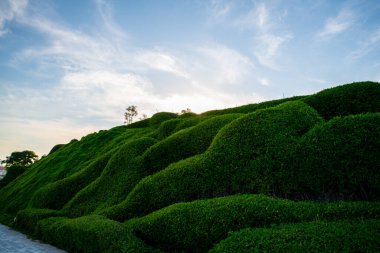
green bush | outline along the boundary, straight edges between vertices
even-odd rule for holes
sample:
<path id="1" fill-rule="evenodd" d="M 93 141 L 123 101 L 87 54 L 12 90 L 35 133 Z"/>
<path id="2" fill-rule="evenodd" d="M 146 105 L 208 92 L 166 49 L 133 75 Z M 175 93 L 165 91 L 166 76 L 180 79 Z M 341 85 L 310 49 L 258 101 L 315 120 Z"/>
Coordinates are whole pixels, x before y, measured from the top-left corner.
<path id="1" fill-rule="evenodd" d="M 26 167 L 20 166 L 12 166 L 8 168 L 7 167 L 7 172 L 5 176 L 0 181 L 0 189 L 6 186 L 13 181 L 19 176 L 24 173 L 27 169 Z"/>
<path id="2" fill-rule="evenodd" d="M 156 142 L 155 139 L 144 137 L 129 142 L 120 148 L 111 158 L 100 177 L 76 194 L 64 208 L 71 216 L 79 216 L 91 213 L 97 209 L 100 209 L 108 207 L 124 200 L 127 195 L 134 186 L 144 177 L 148 175 L 146 171 L 143 169 L 141 155 L 148 148 Z"/>
<path id="3" fill-rule="evenodd" d="M 84 216 L 79 218 L 71 219 L 60 217 L 44 219 L 38 222 L 37 231 L 37 235 L 45 241 L 68 251 L 68 252 L 99 253 L 110 252 L 108 253 L 120 252 L 141 253 L 160 252 L 148 246 L 134 235 L 130 229 L 124 225 L 115 221 L 112 221 L 101 216 L 91 215 L 93 216 Z"/>
<path id="4" fill-rule="evenodd" d="M 18 212 L 14 221 L 14 222 L 13 226 L 24 231 L 27 231 L 28 233 L 33 235 L 36 231 L 35 230 L 37 227 L 37 223 L 41 220 L 48 218 L 53 217 L 63 216 L 64 215 L 60 212 L 56 210 L 46 209 L 35 209 L 27 208 L 29 209 L 25 209 Z"/>
<path id="5" fill-rule="evenodd" d="M 151 126 L 155 126 L 159 125 L 163 122 L 172 119 L 177 118 L 178 116 L 177 114 L 168 112 L 161 112 L 154 114 L 150 119 L 150 124 Z"/>
<path id="6" fill-rule="evenodd" d="M 146 169 L 152 173 L 163 169 L 172 163 L 204 152 L 210 145 L 214 137 L 222 127 L 241 116 L 238 114 L 229 114 L 226 115 L 215 117 L 204 121 L 196 126 L 185 129 L 174 134 L 149 148 L 143 155 L 144 165 Z M 172 120 L 161 123 L 161 126 L 169 122 L 174 122 Z"/>
<path id="7" fill-rule="evenodd" d="M 46 185 L 37 190 L 33 196 L 30 202 L 29 206 L 35 208 L 44 208 L 60 210 L 74 195 L 93 181 L 98 177 L 106 166 L 108 162 L 111 155 L 112 154 L 108 153 L 103 156 L 92 163 L 84 169 L 70 176 L 65 178 Z"/>
<path id="8" fill-rule="evenodd" d="M 353 83 L 326 89 L 314 95 L 303 98 L 304 102 L 316 109 L 324 118 L 329 119 L 336 116 L 343 116 L 353 114 L 358 114 L 368 112 L 380 112 L 380 84 L 375 82 L 360 82 L 358 83 Z"/>
<path id="9" fill-rule="evenodd" d="M 359 218 L 380 218 L 380 202 L 341 202 L 333 203 L 299 202 L 272 198 L 261 195 L 235 195 L 233 196 L 203 200 L 185 203 L 179 203 L 159 210 L 141 218 L 133 219 L 127 222 L 134 228 L 135 233 L 145 240 L 150 242 L 162 249 L 170 251 L 174 250 L 182 252 L 205 252 L 214 244 L 227 237 L 231 231 L 236 231 L 248 227 L 266 227 L 285 223 L 310 221 L 319 219 L 328 220 L 333 220 Z"/>
<path id="10" fill-rule="evenodd" d="M 61 148 L 65 146 L 65 144 L 58 144 L 56 145 L 50 150 L 49 155 L 55 152 Z"/>
<path id="11" fill-rule="evenodd" d="M 166 138 L 172 134 L 179 123 L 183 121 L 183 119 L 175 118 L 176 119 L 171 119 L 166 121 L 161 124 L 158 128 L 152 135 L 152 137 L 159 139 L 157 140 L 162 140 Z"/>
<path id="12" fill-rule="evenodd" d="M 260 192 L 262 182 L 260 170 L 250 166 L 257 157 L 264 156 L 275 146 L 289 142 L 302 135 L 317 123 L 322 122 L 315 110 L 301 102 L 296 101 L 286 103 L 273 108 L 258 111 L 235 120 L 220 130 L 210 147 L 205 153 L 172 164 L 165 169 L 140 181 L 124 201 L 112 209 L 103 213 L 109 217 L 119 220 L 124 220 L 131 217 L 140 216 L 177 202 L 186 201 L 217 196 L 221 196 L 239 193 L 255 193 Z"/>
<path id="13" fill-rule="evenodd" d="M 205 112 L 200 115 L 205 116 L 212 116 L 228 114 L 233 113 L 245 113 L 243 114 L 251 113 L 260 109 L 265 109 L 273 107 L 281 104 L 287 102 L 300 100 L 304 98 L 304 96 L 295 96 L 295 97 L 279 99 L 278 100 L 266 101 L 261 103 L 255 104 L 250 104 L 236 107 L 219 110 L 213 110 Z"/>
<path id="14" fill-rule="evenodd" d="M 272 228 L 246 229 L 232 234 L 225 240 L 216 245 L 209 253 L 229 253 L 233 252 L 238 253 L 265 252 L 347 252 L 378 252 L 380 245 L 380 220 L 354 220 L 352 221 L 344 221 L 330 222 L 318 221 L 307 223 L 292 224 L 284 225 Z"/>
<path id="15" fill-rule="evenodd" d="M 380 200 L 380 129 L 380 113 L 368 113 L 366 114 L 335 118 L 314 128 L 304 136 L 296 148 L 294 155 L 290 157 L 288 164 L 293 167 L 292 173 L 284 177 L 283 181 L 292 182 L 297 182 L 293 187 L 293 196 L 300 196 L 306 193 L 308 198 L 337 199 L 361 199 Z"/>

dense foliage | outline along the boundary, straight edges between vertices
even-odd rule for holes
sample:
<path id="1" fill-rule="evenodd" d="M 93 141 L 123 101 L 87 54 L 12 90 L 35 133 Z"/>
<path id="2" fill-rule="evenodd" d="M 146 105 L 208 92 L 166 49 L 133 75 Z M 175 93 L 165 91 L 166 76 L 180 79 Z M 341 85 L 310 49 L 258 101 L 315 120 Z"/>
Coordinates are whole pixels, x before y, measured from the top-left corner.
<path id="1" fill-rule="evenodd" d="M 0 181 L 0 221 L 71 252 L 209 252 L 339 252 L 343 251 L 362 252 L 375 252 L 379 250 L 380 209 L 380 83 L 363 82 L 344 85 L 325 90 L 313 95 L 294 97 L 197 114 L 188 112 L 180 115 L 168 112 L 157 113 L 150 118 L 88 135 L 78 140 L 56 145 L 47 156 L 30 166 L 25 172 L 10 168 L 6 177 Z"/>

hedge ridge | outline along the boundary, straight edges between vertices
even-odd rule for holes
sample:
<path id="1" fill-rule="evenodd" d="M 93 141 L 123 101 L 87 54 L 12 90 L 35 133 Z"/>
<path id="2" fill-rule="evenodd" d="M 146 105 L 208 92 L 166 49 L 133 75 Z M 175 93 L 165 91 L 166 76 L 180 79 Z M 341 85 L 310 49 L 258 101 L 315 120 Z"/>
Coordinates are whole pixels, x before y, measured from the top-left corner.
<path id="1" fill-rule="evenodd" d="M 50 218 L 42 220 L 37 224 L 37 235 L 45 241 L 68 251 L 69 252 L 98 253 L 129 252 L 142 253 L 161 252 L 148 246 L 142 241 L 137 238 L 128 227 L 115 221 L 112 221 L 101 216 L 91 215 L 93 216 L 83 216 L 78 218 L 72 219 L 62 217 Z"/>
<path id="2" fill-rule="evenodd" d="M 209 253 L 228 253 L 233 252 L 240 253 L 263 252 L 297 252 L 301 253 L 306 252 L 377 252 L 380 247 L 380 220 L 375 220 L 358 220 L 329 222 L 321 221 L 316 221 L 308 223 L 303 223 L 283 225 L 272 228 L 245 229 L 231 234 L 228 238 L 216 245 Z"/>
<path id="3" fill-rule="evenodd" d="M 136 234 L 160 248 L 168 251 L 201 252 L 206 252 L 214 244 L 227 237 L 231 231 L 236 231 L 248 227 L 266 227 L 286 223 L 301 222 L 317 220 L 332 220 L 366 218 L 380 218 L 380 202 L 344 202 L 328 203 L 306 202 L 297 202 L 281 199 L 276 199 L 262 195 L 235 195 L 231 196 L 204 200 L 199 200 L 192 202 L 175 204 L 152 213 L 140 218 L 134 219 L 127 222 L 133 227 Z"/>
<path id="4" fill-rule="evenodd" d="M 129 192 L 141 179 L 147 175 L 142 165 L 142 160 L 140 156 L 144 153 L 145 150 L 154 144 L 156 140 L 147 137 L 143 137 L 129 142 L 122 147 L 113 155 L 100 177 L 79 192 L 65 205 L 64 210 L 68 212 L 72 216 L 79 216 L 90 213 L 98 209 L 106 208 L 123 200 Z"/>
<path id="5" fill-rule="evenodd" d="M 296 138 L 321 121 L 321 119 L 315 110 L 301 102 L 296 101 L 286 103 L 276 107 L 258 111 L 235 120 L 220 130 L 214 139 L 209 149 L 204 153 L 172 164 L 165 169 L 140 181 L 124 201 L 111 210 L 107 210 L 102 214 L 117 220 L 124 220 L 131 217 L 140 216 L 177 202 L 242 193 L 257 193 L 260 189 L 260 175 L 261 171 L 250 167 L 250 163 L 259 156 L 271 151 L 271 147 L 279 143 L 286 143 Z"/>

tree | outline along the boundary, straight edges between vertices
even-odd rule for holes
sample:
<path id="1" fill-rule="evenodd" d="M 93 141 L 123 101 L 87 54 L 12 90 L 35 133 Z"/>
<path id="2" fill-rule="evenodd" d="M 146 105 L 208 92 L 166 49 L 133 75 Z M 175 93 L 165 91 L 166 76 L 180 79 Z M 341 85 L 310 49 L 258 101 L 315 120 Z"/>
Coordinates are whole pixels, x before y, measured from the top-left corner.
<path id="1" fill-rule="evenodd" d="M 137 108 L 137 106 L 133 105 L 126 107 L 126 112 L 124 114 L 125 122 L 123 123 L 130 124 L 132 123 L 134 117 L 138 115 Z"/>
<path id="2" fill-rule="evenodd" d="M 180 115 L 188 113 L 191 113 L 191 109 L 189 108 L 185 108 L 187 109 L 182 109 L 180 113 L 179 112 Z"/>
<path id="3" fill-rule="evenodd" d="M 147 119 L 147 115 L 146 114 L 142 114 L 142 116 L 138 119 L 141 120 Z"/>
<path id="4" fill-rule="evenodd" d="M 26 151 L 18 152 L 19 151 L 12 152 L 10 156 L 7 156 L 5 160 L 1 161 L 2 164 L 6 163 L 5 164 L 5 166 L 8 168 L 13 166 L 17 166 L 26 167 L 31 165 L 36 161 L 38 160 L 38 155 L 35 154 L 34 151 L 24 150 Z"/>

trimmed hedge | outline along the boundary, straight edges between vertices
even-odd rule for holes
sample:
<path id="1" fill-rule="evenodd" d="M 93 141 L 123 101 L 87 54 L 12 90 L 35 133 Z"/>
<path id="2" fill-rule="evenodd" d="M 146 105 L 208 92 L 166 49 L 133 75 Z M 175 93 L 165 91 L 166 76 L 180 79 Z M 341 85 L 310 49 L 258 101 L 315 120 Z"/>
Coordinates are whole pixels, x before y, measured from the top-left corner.
<path id="1" fill-rule="evenodd" d="M 151 173 L 161 170 L 168 166 L 170 164 L 177 161 L 202 153 L 207 150 L 214 137 L 222 127 L 241 116 L 238 114 L 230 114 L 216 117 L 204 121 L 195 126 L 178 132 L 152 146 L 144 153 L 143 158 L 145 169 Z M 161 123 L 161 126 L 169 122 L 174 122 L 172 120 Z"/>
<path id="2" fill-rule="evenodd" d="M 265 109 L 273 107 L 281 104 L 286 102 L 295 101 L 299 100 L 304 98 L 306 96 L 295 96 L 295 97 L 279 99 L 277 100 L 266 101 L 261 103 L 254 104 L 250 104 L 236 107 L 219 110 L 213 110 L 202 113 L 201 115 L 206 116 L 212 116 L 228 114 L 233 113 L 243 113 L 245 114 L 254 112 L 260 109 Z"/>
<path id="3" fill-rule="evenodd" d="M 157 126 L 161 124 L 163 122 L 172 119 L 177 118 L 178 116 L 177 114 L 169 112 L 160 112 L 155 114 L 150 118 L 150 122 L 149 122 L 151 126 Z"/>
<path id="4" fill-rule="evenodd" d="M 134 235 L 130 229 L 124 225 L 115 221 L 112 221 L 101 216 L 91 215 L 93 216 L 84 216 L 79 218 L 71 219 L 60 217 L 44 219 L 37 223 L 37 235 L 45 241 L 68 251 L 69 252 L 98 253 L 103 253 L 107 252 L 112 253 L 117 252 L 140 253 L 161 252 L 148 246 Z"/>
<path id="5" fill-rule="evenodd" d="M 174 250 L 182 252 L 205 252 L 214 244 L 227 237 L 230 232 L 239 230 L 248 227 L 265 227 L 283 223 L 300 222 L 319 220 L 333 220 L 359 218 L 380 218 L 380 202 L 342 202 L 332 203 L 298 202 L 272 198 L 261 195 L 236 195 L 226 197 L 183 203 L 179 203 L 159 210 L 141 218 L 133 219 L 127 222 L 131 225 L 138 236 L 162 249 L 170 251 Z"/>
<path id="6" fill-rule="evenodd" d="M 8 168 L 7 167 L 7 172 L 5 176 L 0 181 L 0 189 L 6 186 L 13 181 L 19 176 L 23 174 L 28 168 L 27 167 L 19 166 L 12 166 Z"/>
<path id="7" fill-rule="evenodd" d="M 74 195 L 93 181 L 98 177 L 106 166 L 112 154 L 108 153 L 92 163 L 84 169 L 72 175 L 61 180 L 56 181 L 45 186 L 40 188 L 33 196 L 29 204 L 29 207 L 38 208 L 56 209 L 57 210 L 61 209 Z"/>
<path id="8" fill-rule="evenodd" d="M 58 144 L 56 145 L 52 148 L 48 154 L 49 155 L 55 152 L 61 148 L 65 146 L 65 144 Z"/>
<path id="9" fill-rule="evenodd" d="M 298 198 L 307 193 L 307 198 L 338 199 L 359 199 L 380 200 L 380 118 L 380 113 L 369 113 L 365 114 L 331 119 L 333 120 L 317 126 L 305 135 L 297 146 L 294 155 L 290 156 L 289 163 L 293 166 L 290 174 L 283 177 L 283 183 L 297 182 L 289 187 L 292 193 L 289 197 Z"/>
<path id="10" fill-rule="evenodd" d="M 94 181 L 75 195 L 65 206 L 64 210 L 68 212 L 71 216 L 79 216 L 91 213 L 93 211 L 108 207 L 124 200 L 127 195 L 134 186 L 144 177 L 148 175 L 142 165 L 142 160 L 140 156 L 148 148 L 157 142 L 151 138 L 144 137 L 129 142 L 119 149 L 111 158 L 101 175 Z"/>
<path id="11" fill-rule="evenodd" d="M 272 228 L 245 229 L 241 231 L 233 233 L 225 240 L 216 245 L 209 253 L 240 253 L 263 252 L 297 252 L 301 253 L 306 252 L 378 252 L 380 247 L 380 220 L 376 220 L 359 220 L 331 222 L 317 221 L 308 223 L 290 224 Z"/>
<path id="12" fill-rule="evenodd" d="M 374 82 L 358 82 L 335 87 L 321 91 L 314 95 L 308 96 L 302 100 L 314 108 L 326 119 L 330 119 L 337 116 L 344 116 L 352 114 L 357 114 L 369 112 L 380 112 L 380 83 Z"/>
<path id="13" fill-rule="evenodd" d="M 62 212 L 56 210 L 46 209 L 35 209 L 29 208 L 20 211 L 17 213 L 13 226 L 24 231 L 27 231 L 28 233 L 33 235 L 36 231 L 38 221 L 48 218 L 53 217 L 63 216 Z"/>
<path id="14" fill-rule="evenodd" d="M 219 131 L 209 149 L 204 153 L 170 165 L 165 169 L 140 181 L 124 201 L 112 210 L 108 210 L 103 214 L 117 220 L 124 220 L 131 217 L 140 216 L 177 202 L 186 201 L 217 196 L 223 196 L 238 193 L 257 193 L 261 189 L 262 179 L 260 170 L 249 165 L 258 157 L 266 155 L 274 146 L 290 142 L 297 137 L 301 136 L 317 123 L 321 122 L 321 119 L 314 109 L 299 101 L 285 103 L 274 108 L 258 111 L 235 120 Z"/>

